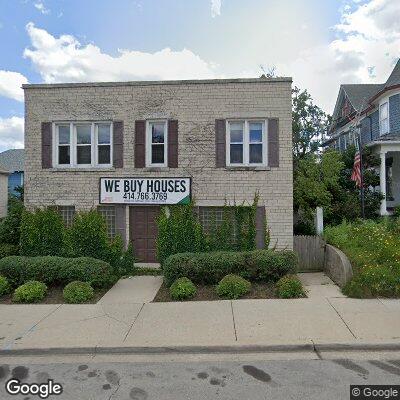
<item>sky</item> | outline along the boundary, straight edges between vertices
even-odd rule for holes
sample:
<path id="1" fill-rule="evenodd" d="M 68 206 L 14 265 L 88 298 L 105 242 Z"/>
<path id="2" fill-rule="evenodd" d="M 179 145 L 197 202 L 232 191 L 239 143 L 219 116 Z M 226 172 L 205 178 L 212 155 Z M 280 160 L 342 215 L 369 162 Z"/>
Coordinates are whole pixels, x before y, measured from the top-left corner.
<path id="1" fill-rule="evenodd" d="M 35 83 L 221 78 L 244 77 L 259 77 L 262 73 L 274 70 L 276 75 L 293 77 L 293 84 L 310 92 L 315 103 L 332 114 L 340 83 L 380 83 L 386 80 L 400 54 L 400 0 L 148 0 L 0 0 L 0 150 L 23 147 L 24 109 L 22 83 Z"/>

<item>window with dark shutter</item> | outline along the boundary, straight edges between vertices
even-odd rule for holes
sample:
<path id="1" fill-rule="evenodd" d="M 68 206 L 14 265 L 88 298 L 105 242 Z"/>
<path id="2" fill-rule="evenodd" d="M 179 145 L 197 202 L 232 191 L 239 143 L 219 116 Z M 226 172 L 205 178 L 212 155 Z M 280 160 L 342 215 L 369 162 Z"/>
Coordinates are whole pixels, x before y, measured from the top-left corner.
<path id="1" fill-rule="evenodd" d="M 268 122 L 268 165 L 271 167 L 279 167 L 279 123 L 278 119 L 269 119 Z"/>
<path id="2" fill-rule="evenodd" d="M 42 122 L 41 127 L 42 150 L 42 168 L 45 169 L 52 168 L 52 123 L 50 122 Z"/>
<path id="3" fill-rule="evenodd" d="M 178 166 L 178 121 L 176 120 L 169 120 L 168 123 L 168 139 L 167 143 L 168 149 L 168 167 L 173 168 L 177 168 Z"/>
<path id="4" fill-rule="evenodd" d="M 223 119 L 215 119 L 215 130 L 216 152 L 216 168 L 222 168 L 226 166 L 226 121 Z"/>
<path id="5" fill-rule="evenodd" d="M 146 160 L 146 122 L 143 120 L 136 120 L 135 123 L 135 135 L 134 160 L 135 168 L 144 168 Z"/>

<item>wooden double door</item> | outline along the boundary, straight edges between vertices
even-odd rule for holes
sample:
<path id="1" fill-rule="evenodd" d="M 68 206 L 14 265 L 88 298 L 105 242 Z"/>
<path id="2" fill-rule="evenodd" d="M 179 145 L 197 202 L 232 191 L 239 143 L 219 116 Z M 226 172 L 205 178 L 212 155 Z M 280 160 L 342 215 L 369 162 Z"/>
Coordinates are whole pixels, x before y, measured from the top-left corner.
<path id="1" fill-rule="evenodd" d="M 157 218 L 160 212 L 160 206 L 131 206 L 129 215 L 130 235 L 130 239 L 133 245 L 135 257 L 139 262 L 153 263 L 158 262 L 156 256 L 156 241 L 158 229 L 157 228 Z"/>

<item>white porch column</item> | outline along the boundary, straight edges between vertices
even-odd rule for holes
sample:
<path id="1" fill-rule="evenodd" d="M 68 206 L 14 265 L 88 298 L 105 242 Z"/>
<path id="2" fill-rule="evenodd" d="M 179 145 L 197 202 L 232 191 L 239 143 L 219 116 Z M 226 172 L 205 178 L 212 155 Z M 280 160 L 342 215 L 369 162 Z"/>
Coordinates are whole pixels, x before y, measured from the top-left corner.
<path id="1" fill-rule="evenodd" d="M 380 161 L 381 159 L 380 168 L 380 191 L 381 193 L 384 197 L 381 202 L 380 210 L 380 214 L 383 215 L 387 215 L 386 192 L 386 151 L 381 150 L 380 155 Z"/>

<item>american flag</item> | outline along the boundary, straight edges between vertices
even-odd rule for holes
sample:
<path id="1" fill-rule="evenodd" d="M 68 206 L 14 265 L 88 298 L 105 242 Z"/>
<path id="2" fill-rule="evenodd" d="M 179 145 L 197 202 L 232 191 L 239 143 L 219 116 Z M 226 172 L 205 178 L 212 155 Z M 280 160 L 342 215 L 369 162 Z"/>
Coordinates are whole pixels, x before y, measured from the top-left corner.
<path id="1" fill-rule="evenodd" d="M 355 154 L 353 169 L 351 177 L 351 180 L 354 181 L 357 187 L 361 188 L 361 164 L 360 153 L 358 150 Z"/>

